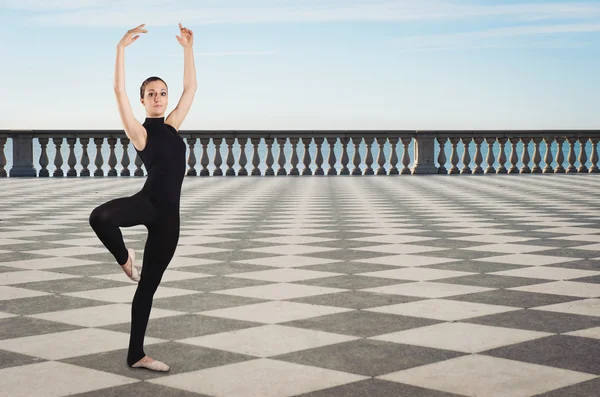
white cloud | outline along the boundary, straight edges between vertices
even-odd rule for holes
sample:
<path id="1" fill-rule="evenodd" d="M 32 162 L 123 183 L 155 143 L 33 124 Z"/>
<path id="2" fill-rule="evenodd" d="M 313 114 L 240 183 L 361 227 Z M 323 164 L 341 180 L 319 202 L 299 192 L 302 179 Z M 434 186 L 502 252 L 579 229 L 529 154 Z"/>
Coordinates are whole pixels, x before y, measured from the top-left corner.
<path id="1" fill-rule="evenodd" d="M 447 34 L 433 35 L 412 36 L 395 39 L 393 43 L 398 45 L 402 48 L 414 49 L 471 48 L 490 48 L 504 46 L 503 44 L 497 44 L 498 39 L 516 38 L 526 36 L 534 37 L 572 33 L 585 33 L 600 32 L 600 24 L 576 24 L 542 25 L 508 27 L 468 32 Z M 578 43 L 570 42 L 559 44 L 559 46 L 578 46 L 590 44 L 589 42 L 583 43 Z M 539 45 L 544 46 L 556 47 L 557 43 L 556 41 L 552 43 L 539 43 Z M 524 46 L 522 42 L 516 46 Z"/>
<path id="2" fill-rule="evenodd" d="M 27 0 L 24 6 L 41 12 L 28 18 L 32 22 L 45 25 L 93 26 L 130 26 L 132 21 L 145 21 L 149 26 L 168 25 L 182 21 L 188 25 L 248 23 L 372 21 L 451 20 L 458 20 L 484 18 L 503 18 L 511 20 L 568 19 L 590 19 L 600 17 L 600 4 L 596 2 L 573 2 L 569 1 L 525 4 L 505 4 L 485 5 L 457 0 L 399 0 L 391 1 L 373 0 L 365 1 L 351 0 L 323 1 L 309 0 L 302 1 L 296 0 L 255 0 L 250 7 L 246 1 L 234 0 L 185 2 L 170 0 L 85 0 L 80 7 L 75 0 L 59 0 L 54 2 L 59 4 L 51 9 L 62 9 L 62 12 L 48 12 L 51 8 L 45 5 L 36 8 L 33 1 Z M 8 0 L 8 8 L 16 6 L 18 0 Z"/>

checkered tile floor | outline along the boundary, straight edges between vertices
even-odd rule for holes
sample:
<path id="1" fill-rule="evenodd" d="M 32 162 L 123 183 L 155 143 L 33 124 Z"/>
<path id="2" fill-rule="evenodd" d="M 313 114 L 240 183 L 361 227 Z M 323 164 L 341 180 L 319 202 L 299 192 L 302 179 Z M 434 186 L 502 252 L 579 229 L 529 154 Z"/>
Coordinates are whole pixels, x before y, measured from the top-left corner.
<path id="1" fill-rule="evenodd" d="M 88 225 L 90 210 L 107 200 L 136 193 L 145 181 L 137 178 L 69 179 L 0 179 L 0 396 L 218 396 L 269 397 L 408 396 L 415 397 L 486 396 L 599 396 L 600 388 L 600 175 L 509 175 L 497 176 L 210 178 L 185 178 L 182 206 L 182 231 L 179 247 L 156 295 L 146 340 L 148 354 L 172 365 L 166 376 L 125 366 L 131 300 L 136 285 L 127 279 Z M 147 230 L 142 226 L 122 229 L 126 242 L 141 258 Z"/>

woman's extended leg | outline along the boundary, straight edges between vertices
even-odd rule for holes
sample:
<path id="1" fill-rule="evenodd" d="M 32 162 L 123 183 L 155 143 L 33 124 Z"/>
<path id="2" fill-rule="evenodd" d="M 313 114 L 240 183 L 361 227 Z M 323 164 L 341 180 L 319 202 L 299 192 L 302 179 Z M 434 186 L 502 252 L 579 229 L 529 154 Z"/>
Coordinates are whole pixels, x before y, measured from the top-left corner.
<path id="1" fill-rule="evenodd" d="M 115 199 L 107 202 L 94 209 L 91 213 L 89 219 L 89 223 L 99 238 L 106 247 L 113 255 L 119 265 L 123 265 L 127 263 L 129 255 L 124 243 L 120 227 L 129 227 L 142 224 L 147 225 L 157 219 L 158 215 L 158 211 L 149 198 L 141 193 L 138 193 L 133 196 Z"/>
<path id="2" fill-rule="evenodd" d="M 130 367 L 145 357 L 143 347 L 145 334 L 151 310 L 154 295 L 161 281 L 163 275 L 175 252 L 179 238 L 180 226 L 180 219 L 178 211 L 162 215 L 157 222 L 148 225 L 148 237 L 145 247 L 141 279 L 138 285 L 132 304 L 132 316 L 130 340 L 127 362 Z"/>

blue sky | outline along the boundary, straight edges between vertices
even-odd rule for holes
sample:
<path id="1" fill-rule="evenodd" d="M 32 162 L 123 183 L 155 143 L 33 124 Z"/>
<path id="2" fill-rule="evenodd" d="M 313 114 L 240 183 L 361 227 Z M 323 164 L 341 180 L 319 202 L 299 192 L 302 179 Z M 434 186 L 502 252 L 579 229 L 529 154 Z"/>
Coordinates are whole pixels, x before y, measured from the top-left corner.
<path id="1" fill-rule="evenodd" d="M 183 78 L 183 51 L 176 39 L 179 22 L 194 31 L 198 89 L 194 104 L 181 129 L 375 129 L 515 129 L 600 128 L 600 1 L 500 0 L 242 0 L 184 1 L 160 0 L 0 0 L 0 49 L 2 53 L 3 88 L 0 97 L 0 129 L 89 129 L 122 128 L 113 91 L 115 46 L 127 30 L 144 22 L 149 32 L 126 49 L 126 86 L 136 117 L 142 122 L 146 115 L 139 101 L 139 85 L 147 76 L 158 75 L 169 83 L 169 114 L 181 94 Z"/>

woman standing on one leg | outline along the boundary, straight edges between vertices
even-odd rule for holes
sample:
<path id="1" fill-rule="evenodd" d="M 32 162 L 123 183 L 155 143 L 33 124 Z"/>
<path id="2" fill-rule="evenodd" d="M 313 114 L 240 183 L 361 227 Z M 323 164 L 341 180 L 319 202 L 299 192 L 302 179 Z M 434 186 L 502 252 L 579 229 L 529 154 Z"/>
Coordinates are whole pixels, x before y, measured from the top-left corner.
<path id="1" fill-rule="evenodd" d="M 166 83 L 158 77 L 151 77 L 144 81 L 140 89 L 140 100 L 146 111 L 146 119 L 142 125 L 135 118 L 125 90 L 124 73 L 124 49 L 147 31 L 143 24 L 128 31 L 118 44 L 115 73 L 115 93 L 124 130 L 143 162 L 148 172 L 147 179 L 141 191 L 129 197 L 114 199 L 95 208 L 90 215 L 90 224 L 102 242 L 113 255 L 127 276 L 139 283 L 132 302 L 131 332 L 127 360 L 128 365 L 136 368 L 141 367 L 159 371 L 169 371 L 168 365 L 144 355 L 143 345 L 154 294 L 168 265 L 174 254 L 179 238 L 180 218 L 179 214 L 181 189 L 186 167 L 185 160 L 186 146 L 178 131 L 192 104 L 197 85 L 193 55 L 193 32 L 179 24 L 180 36 L 176 36 L 184 51 L 184 89 L 178 104 L 165 120 L 164 116 L 168 103 L 168 91 Z M 148 230 L 148 237 L 146 241 L 142 268 L 136 265 L 133 250 L 125 247 L 120 227 L 128 227 L 144 224 Z"/>

